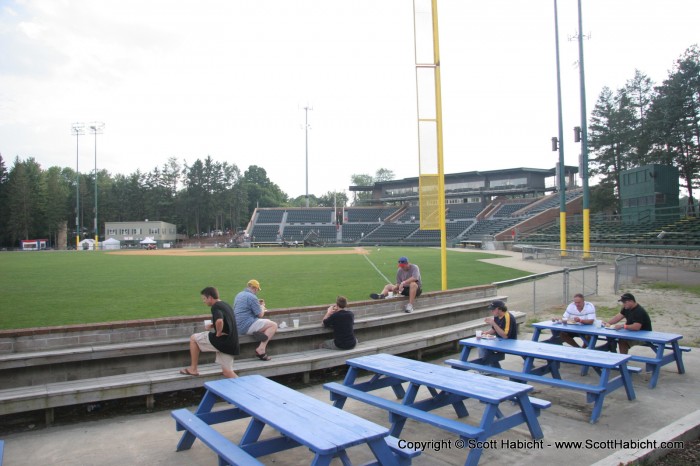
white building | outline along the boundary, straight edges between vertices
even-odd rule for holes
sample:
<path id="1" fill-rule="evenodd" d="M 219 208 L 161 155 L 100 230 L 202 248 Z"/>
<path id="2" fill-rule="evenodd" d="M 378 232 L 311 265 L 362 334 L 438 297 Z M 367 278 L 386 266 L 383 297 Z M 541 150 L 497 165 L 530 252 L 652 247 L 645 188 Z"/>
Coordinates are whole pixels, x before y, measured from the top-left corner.
<path id="1" fill-rule="evenodd" d="M 140 247 L 141 241 L 148 237 L 154 239 L 160 248 L 164 243 L 173 243 L 177 240 L 176 225 L 165 222 L 144 220 L 146 221 L 116 222 L 105 222 L 106 236 L 114 238 L 118 240 L 127 247 Z"/>

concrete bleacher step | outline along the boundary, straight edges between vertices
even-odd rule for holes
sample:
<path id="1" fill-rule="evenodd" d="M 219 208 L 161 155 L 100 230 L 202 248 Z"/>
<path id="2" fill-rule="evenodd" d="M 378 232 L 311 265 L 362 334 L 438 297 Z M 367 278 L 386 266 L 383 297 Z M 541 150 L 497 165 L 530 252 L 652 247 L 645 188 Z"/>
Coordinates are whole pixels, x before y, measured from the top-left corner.
<path id="1" fill-rule="evenodd" d="M 45 409 L 47 423 L 53 422 L 53 408 L 63 406 L 145 395 L 147 407 L 153 407 L 153 394 L 203 387 L 204 382 L 221 378 L 220 367 L 214 363 L 199 366 L 199 377 L 181 375 L 178 368 L 164 369 L 127 374 L 38 385 L 0 390 L 0 415 Z M 235 370 L 238 375 L 258 374 L 270 377 L 291 374 L 303 374 L 306 379 L 311 371 L 342 366 L 348 358 L 377 353 L 401 354 L 455 341 L 474 335 L 475 330 L 484 327 L 482 318 L 467 322 L 361 342 L 353 350 L 341 351 L 318 349 L 276 355 L 272 354 L 272 361 L 261 361 L 257 359 L 242 359 L 235 362 Z M 525 319 L 525 314 L 515 311 L 516 320 L 521 324 Z"/>
<path id="2" fill-rule="evenodd" d="M 81 361 L 131 357 L 165 353 L 186 351 L 188 347 L 188 337 L 175 337 L 141 341 L 62 348 L 42 351 L 28 351 L 0 354 L 0 371 L 21 368 L 60 364 Z M 405 299 L 385 300 L 388 305 L 392 300 L 397 308 L 395 312 L 356 318 L 355 329 L 359 332 L 370 327 L 389 326 L 403 322 L 424 319 L 427 311 L 433 316 L 445 315 L 460 310 L 479 308 L 484 306 L 493 299 L 505 299 L 501 295 L 487 298 L 470 299 L 444 304 L 438 304 L 419 307 L 413 314 L 406 314 L 401 309 Z M 299 328 L 289 327 L 278 331 L 274 339 L 276 343 L 291 339 L 299 338 L 300 334 L 307 337 L 312 336 L 330 335 L 330 331 L 319 325 L 303 325 Z M 255 341 L 249 336 L 241 336 L 240 340 L 242 344 L 251 344 Z"/>

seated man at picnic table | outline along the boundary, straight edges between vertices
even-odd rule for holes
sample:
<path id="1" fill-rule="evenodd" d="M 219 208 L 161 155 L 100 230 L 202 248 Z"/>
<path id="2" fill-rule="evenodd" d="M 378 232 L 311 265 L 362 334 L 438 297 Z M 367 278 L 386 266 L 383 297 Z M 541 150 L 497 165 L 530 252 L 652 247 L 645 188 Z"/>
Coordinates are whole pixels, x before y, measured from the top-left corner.
<path id="1" fill-rule="evenodd" d="M 489 324 L 491 328 L 483 332 L 482 335 L 493 335 L 505 339 L 517 339 L 517 324 L 514 316 L 509 312 L 505 303 L 501 300 L 495 300 L 490 303 L 488 309 L 492 311 L 493 316 L 485 318 L 485 323 Z M 502 353 L 483 348 L 479 348 L 479 359 L 474 361 L 479 364 L 500 368 L 500 362 L 506 356 Z"/>
<path id="2" fill-rule="evenodd" d="M 613 326 L 617 330 L 638 331 L 642 330 L 649 331 L 653 330 L 650 318 L 646 310 L 636 302 L 635 296 L 630 293 L 623 293 L 618 301 L 622 303 L 622 307 L 621 311 L 610 319 L 607 324 Z M 619 352 L 623 354 L 628 354 L 629 350 L 632 346 L 643 345 L 644 342 L 637 340 L 620 339 L 616 341 L 619 348 Z M 614 343 L 609 341 L 607 350 L 615 352 Z M 626 324 L 618 324 L 624 317 L 626 320 Z M 595 349 L 603 349 L 603 347 L 598 347 Z"/>
<path id="3" fill-rule="evenodd" d="M 319 346 L 322 348 L 340 350 L 347 350 L 352 349 L 357 345 L 357 340 L 354 334 L 354 315 L 351 311 L 347 310 L 347 299 L 343 296 L 338 296 L 335 304 L 330 306 L 322 321 L 322 325 L 326 328 L 333 329 L 334 338 L 325 341 Z"/>
<path id="4" fill-rule="evenodd" d="M 592 324 L 596 319 L 596 315 L 595 306 L 591 303 L 584 300 L 583 294 L 579 293 L 574 295 L 573 302 L 568 305 L 562 317 L 562 321 L 568 322 L 572 320 L 577 323 L 586 324 Z M 581 347 L 574 339 L 574 337 L 580 337 L 583 341 L 583 347 L 586 347 L 588 343 L 584 335 L 574 332 L 565 332 L 563 331 L 559 333 L 559 338 L 570 345 L 576 347 Z"/>
<path id="5" fill-rule="evenodd" d="M 231 378 L 237 377 L 233 369 L 234 356 L 239 354 L 239 342 L 235 319 L 231 307 L 219 298 L 218 290 L 213 287 L 206 287 L 201 292 L 203 302 L 211 308 L 212 323 L 206 325 L 206 331 L 191 335 L 190 344 L 191 365 L 181 370 L 180 373 L 184 375 L 198 376 L 198 360 L 200 352 L 216 352 L 216 362 L 221 365 L 224 377 Z"/>
<path id="6" fill-rule="evenodd" d="M 257 293 L 261 291 L 260 284 L 257 280 L 252 279 L 247 282 L 247 287 L 236 295 L 233 308 L 239 335 L 251 335 L 259 344 L 255 351 L 256 356 L 261 360 L 268 361 L 272 359 L 266 354 L 266 346 L 275 334 L 278 328 L 277 323 L 271 320 L 262 318 L 266 312 L 263 300 L 263 307 L 257 297 Z"/>

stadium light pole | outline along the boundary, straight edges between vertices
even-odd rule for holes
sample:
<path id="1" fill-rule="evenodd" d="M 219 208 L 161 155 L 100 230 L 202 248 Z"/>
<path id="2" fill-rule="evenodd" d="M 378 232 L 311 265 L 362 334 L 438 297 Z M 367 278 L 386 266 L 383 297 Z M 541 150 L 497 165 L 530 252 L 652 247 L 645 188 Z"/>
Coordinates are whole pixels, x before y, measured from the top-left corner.
<path id="1" fill-rule="evenodd" d="M 578 43 L 579 57 L 580 91 L 581 123 L 581 172 L 583 192 L 583 258 L 586 259 L 590 257 L 590 223 L 588 165 L 587 119 L 585 81 L 583 42 L 584 39 L 582 29 L 582 1 L 578 0 Z"/>
<path id="2" fill-rule="evenodd" d="M 79 185 L 80 181 L 79 168 L 79 136 L 85 134 L 85 127 L 84 123 L 77 123 L 77 122 L 72 125 L 72 134 L 76 136 L 76 218 L 75 216 L 76 224 L 76 252 L 79 248 L 80 238 L 80 224 L 79 220 L 80 216 L 80 211 L 79 209 L 80 205 L 79 198 L 80 192 Z"/>
<path id="3" fill-rule="evenodd" d="M 98 198 L 97 175 L 98 177 L 97 168 L 97 135 L 103 133 L 104 127 L 104 123 L 100 122 L 93 122 L 90 126 L 90 130 L 94 135 L 95 147 L 94 156 L 95 166 L 94 173 L 95 195 L 94 218 L 95 246 L 94 244 L 95 251 L 97 251 L 99 246 L 98 214 Z"/>
<path id="4" fill-rule="evenodd" d="M 556 59 L 557 89 L 558 125 L 558 143 L 559 169 L 557 173 L 557 183 L 559 187 L 560 201 L 560 256 L 566 256 L 566 201 L 564 149 L 563 126 L 562 106 L 561 85 L 560 60 L 559 40 L 558 17 L 558 9 L 557 0 L 554 0 L 555 41 Z"/>
<path id="5" fill-rule="evenodd" d="M 309 208 L 309 198 L 308 179 L 309 181 L 308 169 L 309 165 L 308 160 L 308 131 L 309 127 L 308 120 L 308 111 L 314 109 L 307 104 L 304 108 L 305 112 L 305 126 L 304 124 L 305 132 L 305 165 L 306 187 L 305 195 L 306 197 L 306 208 Z"/>

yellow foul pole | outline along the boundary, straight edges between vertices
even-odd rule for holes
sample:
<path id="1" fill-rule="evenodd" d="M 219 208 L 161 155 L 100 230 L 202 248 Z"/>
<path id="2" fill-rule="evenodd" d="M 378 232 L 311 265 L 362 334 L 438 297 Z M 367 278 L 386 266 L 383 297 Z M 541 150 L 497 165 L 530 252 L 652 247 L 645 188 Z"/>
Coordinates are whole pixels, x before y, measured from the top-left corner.
<path id="1" fill-rule="evenodd" d="M 417 99 L 419 158 L 419 184 L 420 228 L 424 230 L 440 230 L 442 290 L 447 290 L 446 231 L 445 198 L 443 152 L 441 91 L 437 0 L 414 0 L 414 35 Z"/>

